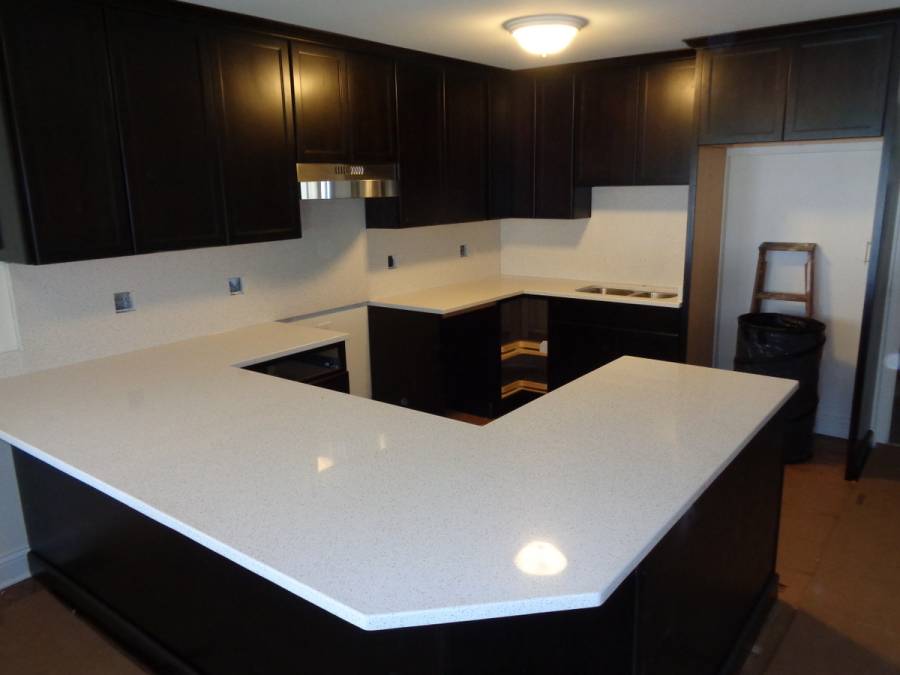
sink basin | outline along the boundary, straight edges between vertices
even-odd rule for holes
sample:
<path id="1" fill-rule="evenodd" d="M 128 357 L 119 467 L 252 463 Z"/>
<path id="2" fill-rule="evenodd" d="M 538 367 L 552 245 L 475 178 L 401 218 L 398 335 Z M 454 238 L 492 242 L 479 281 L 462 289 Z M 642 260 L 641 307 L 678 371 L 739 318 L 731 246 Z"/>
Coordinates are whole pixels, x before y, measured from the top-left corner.
<path id="1" fill-rule="evenodd" d="M 651 291 L 649 292 L 637 292 L 632 295 L 632 297 L 655 299 L 667 299 L 676 297 L 677 293 L 665 291 Z"/>
<path id="2" fill-rule="evenodd" d="M 628 289 L 594 286 L 588 286 L 576 289 L 577 292 L 582 292 L 607 295 L 626 296 L 632 295 L 635 291 Z"/>
<path id="3" fill-rule="evenodd" d="M 627 289 L 592 285 L 576 289 L 576 292 L 580 292 L 604 295 L 654 299 L 668 299 L 677 297 L 677 293 L 669 291 L 640 291 L 632 289 Z"/>

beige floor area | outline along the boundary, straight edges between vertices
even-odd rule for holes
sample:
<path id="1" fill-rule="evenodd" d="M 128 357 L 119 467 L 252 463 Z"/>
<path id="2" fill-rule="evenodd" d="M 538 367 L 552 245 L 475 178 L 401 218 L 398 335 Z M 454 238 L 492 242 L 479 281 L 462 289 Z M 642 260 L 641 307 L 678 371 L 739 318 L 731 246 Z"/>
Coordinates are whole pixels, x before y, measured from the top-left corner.
<path id="1" fill-rule="evenodd" d="M 778 605 L 773 609 L 742 675 L 877 675 L 900 674 L 900 448 L 878 447 L 873 453 L 861 481 L 854 483 L 843 482 L 844 441 L 819 437 L 813 462 L 786 467 L 778 566 L 781 584 Z"/>
<path id="2" fill-rule="evenodd" d="M 819 436 L 814 461 L 786 467 L 778 563 L 780 578 L 779 601 L 769 616 L 741 675 L 900 675 L 900 448 L 879 448 L 874 454 L 860 483 L 843 482 L 844 442 Z M 0 592 L 0 673 L 20 675 L 128 675 L 148 672 L 122 652 L 103 635 L 35 582 L 28 581 Z"/>

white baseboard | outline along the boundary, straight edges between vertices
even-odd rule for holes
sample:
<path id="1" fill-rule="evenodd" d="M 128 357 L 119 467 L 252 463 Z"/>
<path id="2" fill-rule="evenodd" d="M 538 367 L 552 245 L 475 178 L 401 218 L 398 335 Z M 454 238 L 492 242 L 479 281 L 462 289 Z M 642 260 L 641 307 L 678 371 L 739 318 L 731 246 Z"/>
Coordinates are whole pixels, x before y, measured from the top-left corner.
<path id="1" fill-rule="evenodd" d="M 11 552 L 0 557 L 0 590 L 31 577 L 31 573 L 28 564 L 27 559 L 28 547 L 23 549 Z"/>

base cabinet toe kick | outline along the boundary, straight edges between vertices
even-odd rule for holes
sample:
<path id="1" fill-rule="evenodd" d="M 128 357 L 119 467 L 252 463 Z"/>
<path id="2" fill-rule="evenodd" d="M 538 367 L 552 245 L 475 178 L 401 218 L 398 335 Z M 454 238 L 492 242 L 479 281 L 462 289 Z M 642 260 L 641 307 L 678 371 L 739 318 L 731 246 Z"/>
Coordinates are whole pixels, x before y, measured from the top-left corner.
<path id="1" fill-rule="evenodd" d="M 777 437 L 777 415 L 741 451 L 599 607 L 483 620 L 374 631 L 360 629 L 21 450 L 13 451 L 35 575 L 157 672 L 230 674 L 327 673 L 377 674 L 570 673 L 697 675 L 733 672 L 741 664 L 776 594 L 775 564 L 783 473 Z"/>

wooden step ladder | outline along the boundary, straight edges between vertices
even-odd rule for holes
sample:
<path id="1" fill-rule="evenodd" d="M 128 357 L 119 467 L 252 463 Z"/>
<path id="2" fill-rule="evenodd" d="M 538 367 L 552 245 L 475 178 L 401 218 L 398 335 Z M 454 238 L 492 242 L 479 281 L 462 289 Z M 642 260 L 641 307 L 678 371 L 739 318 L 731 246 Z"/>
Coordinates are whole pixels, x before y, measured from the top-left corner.
<path id="1" fill-rule="evenodd" d="M 763 242 L 759 247 L 759 254 L 750 312 L 755 313 L 760 312 L 762 300 L 778 300 L 804 303 L 806 308 L 806 316 L 812 318 L 814 309 L 813 302 L 814 295 L 815 257 L 816 243 Z M 797 293 L 770 291 L 764 290 L 767 267 L 767 254 L 771 251 L 804 252 L 808 255 L 805 265 L 805 293 Z"/>

